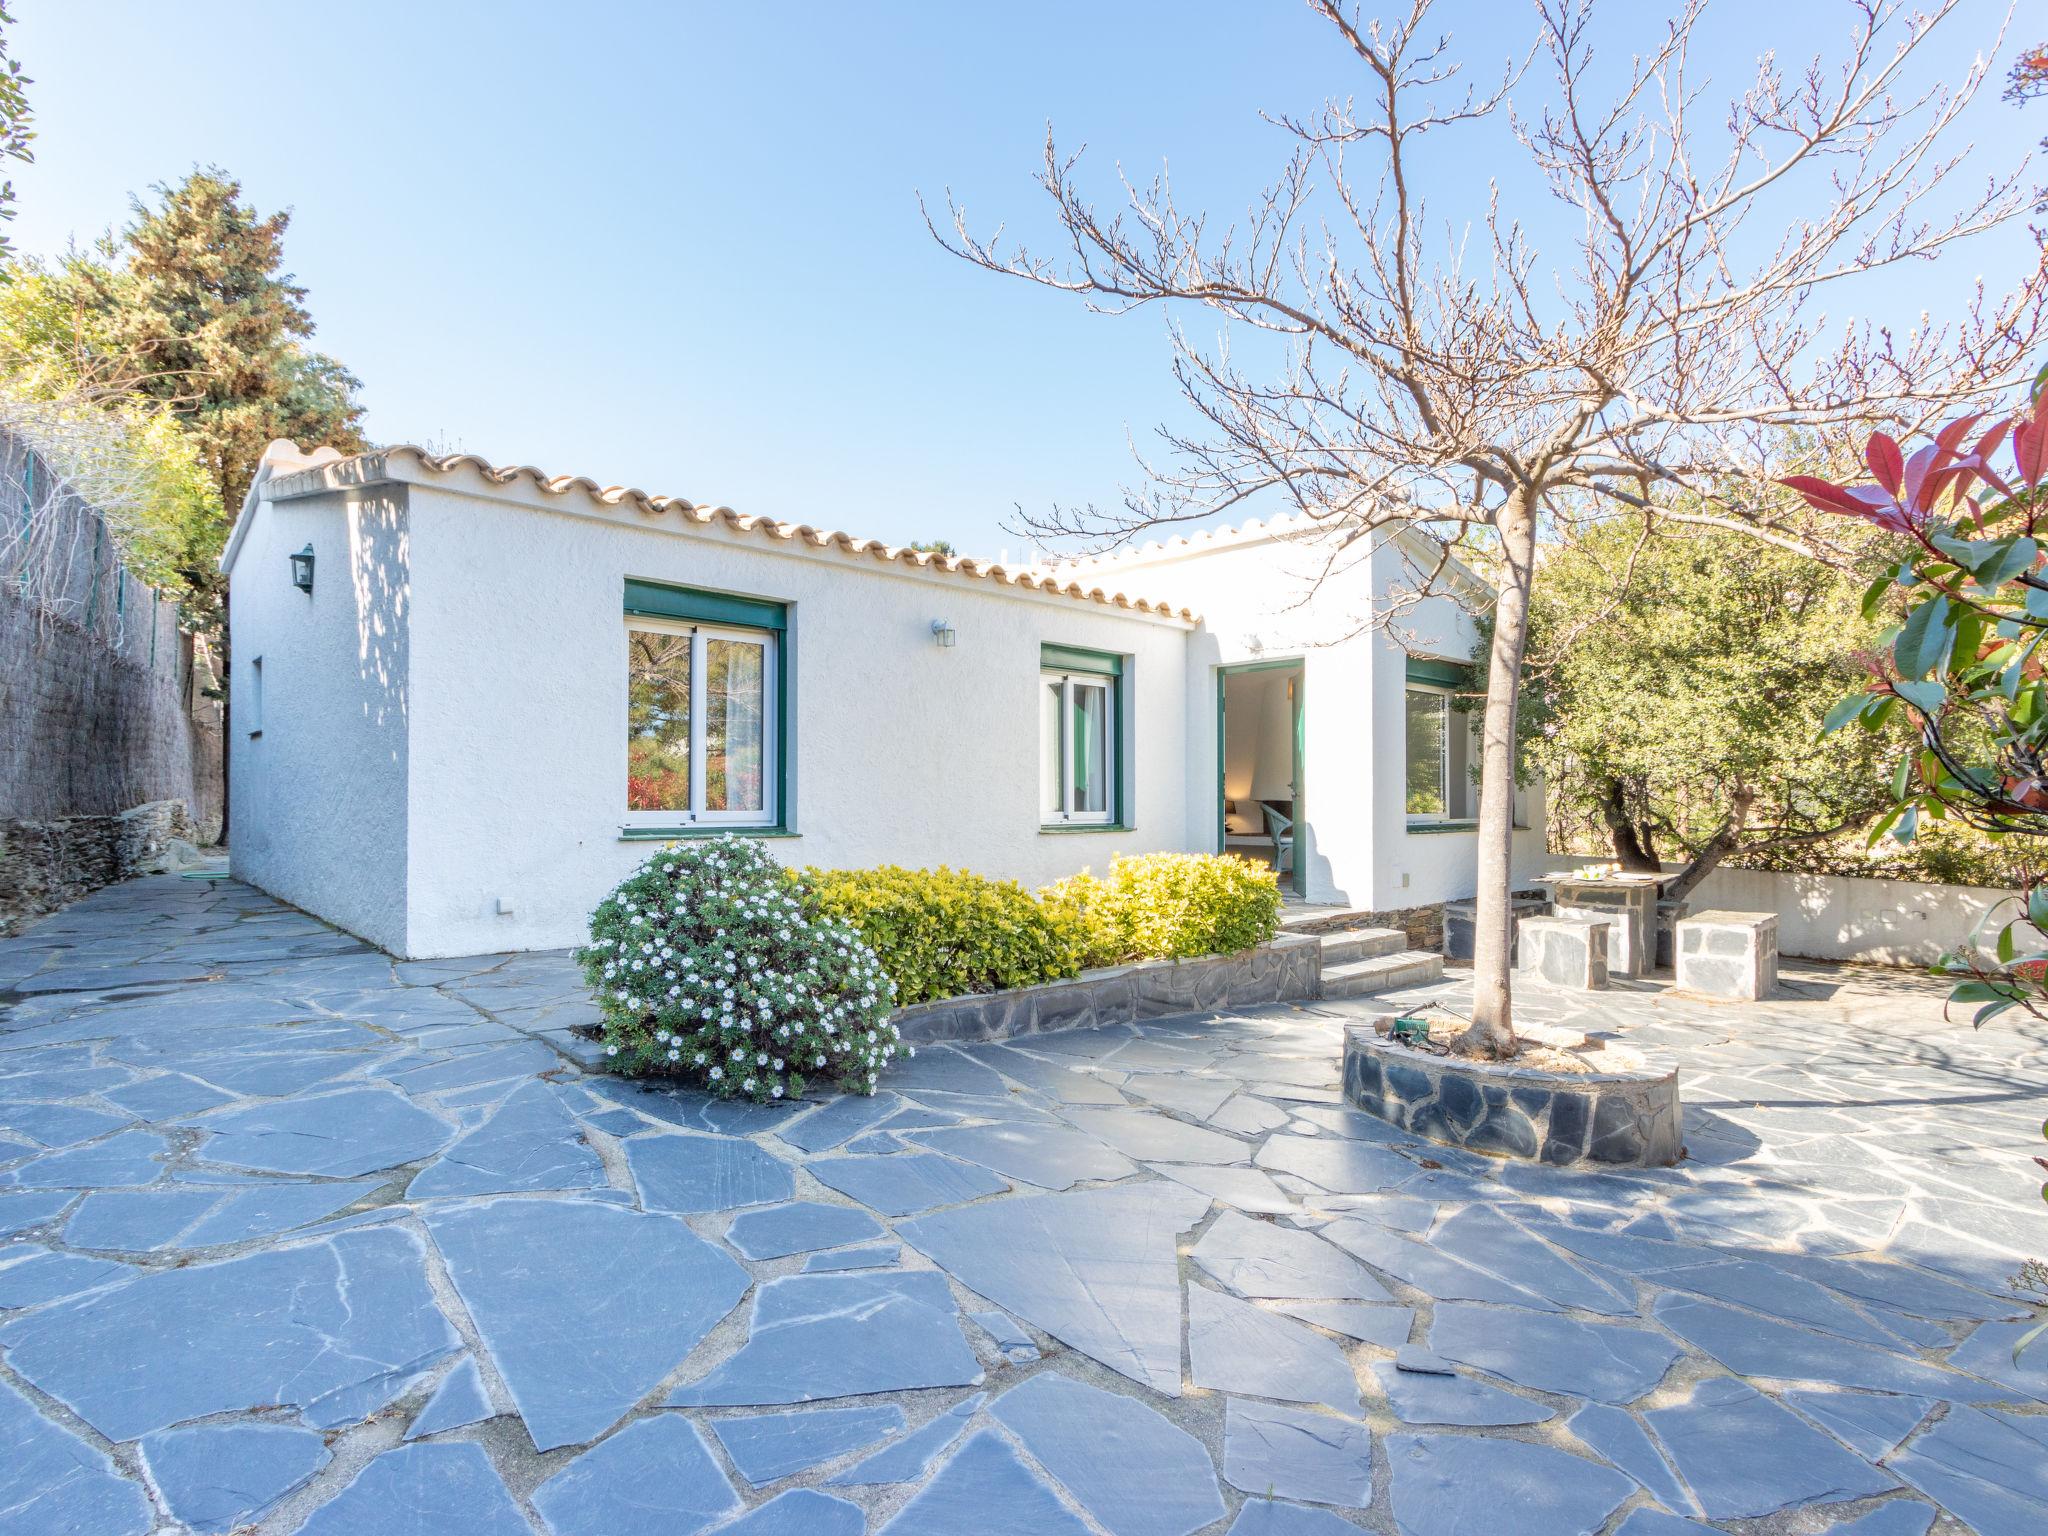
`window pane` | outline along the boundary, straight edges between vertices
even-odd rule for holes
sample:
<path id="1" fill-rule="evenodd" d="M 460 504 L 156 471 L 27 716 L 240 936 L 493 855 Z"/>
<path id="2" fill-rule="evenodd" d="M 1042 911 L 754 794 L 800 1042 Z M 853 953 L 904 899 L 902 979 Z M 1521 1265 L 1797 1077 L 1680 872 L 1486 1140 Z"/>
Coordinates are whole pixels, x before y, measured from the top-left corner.
<path id="1" fill-rule="evenodd" d="M 1098 684 L 1084 683 L 1077 679 L 1072 684 L 1074 742 L 1072 768 L 1072 806 L 1076 813 L 1103 813 L 1107 808 L 1108 763 L 1107 758 L 1107 688 Z"/>
<path id="2" fill-rule="evenodd" d="M 760 642 L 715 637 L 706 640 L 705 803 L 706 811 L 756 811 L 764 809 L 765 717 L 765 645 Z"/>
<path id="3" fill-rule="evenodd" d="M 690 806 L 690 635 L 629 629 L 629 709 L 627 755 L 627 796 L 629 809 L 687 811 Z"/>
<path id="4" fill-rule="evenodd" d="M 1042 679 L 1041 694 L 1041 813 L 1048 821 L 1058 816 L 1064 809 L 1061 796 L 1062 766 L 1062 684 L 1059 678 Z"/>
<path id="5" fill-rule="evenodd" d="M 1411 689 L 1406 694 L 1406 814 L 1412 818 L 1445 816 L 1446 810 L 1445 757 L 1446 695 Z"/>

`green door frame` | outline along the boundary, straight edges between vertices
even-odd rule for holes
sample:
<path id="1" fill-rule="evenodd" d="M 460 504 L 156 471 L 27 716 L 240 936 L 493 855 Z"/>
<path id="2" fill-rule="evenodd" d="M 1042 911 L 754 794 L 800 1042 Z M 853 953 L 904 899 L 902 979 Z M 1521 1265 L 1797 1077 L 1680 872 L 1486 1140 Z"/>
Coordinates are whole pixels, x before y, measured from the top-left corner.
<path id="1" fill-rule="evenodd" d="M 1226 848 L 1227 828 L 1225 820 L 1226 680 L 1229 676 L 1266 671 L 1291 670 L 1298 674 L 1293 705 L 1292 781 L 1293 785 L 1294 820 L 1292 845 L 1292 885 L 1296 895 L 1306 896 L 1306 874 L 1302 835 L 1307 823 L 1305 815 L 1305 660 L 1299 657 L 1218 666 L 1216 685 L 1216 764 L 1215 797 L 1219 854 Z"/>

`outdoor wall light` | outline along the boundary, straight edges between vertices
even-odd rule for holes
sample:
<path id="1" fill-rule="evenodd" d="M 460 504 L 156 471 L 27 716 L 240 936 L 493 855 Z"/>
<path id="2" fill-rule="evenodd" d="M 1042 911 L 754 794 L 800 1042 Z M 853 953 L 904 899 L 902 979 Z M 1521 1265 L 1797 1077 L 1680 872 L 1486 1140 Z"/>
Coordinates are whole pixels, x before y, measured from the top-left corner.
<path id="1" fill-rule="evenodd" d="M 951 648 L 956 645 L 957 631 L 944 619 L 934 619 L 931 623 L 931 632 L 940 648 Z"/>
<path id="2" fill-rule="evenodd" d="M 313 592 L 315 559 L 313 546 L 309 543 L 303 550 L 289 557 L 292 573 L 292 580 L 295 587 L 309 595 Z"/>

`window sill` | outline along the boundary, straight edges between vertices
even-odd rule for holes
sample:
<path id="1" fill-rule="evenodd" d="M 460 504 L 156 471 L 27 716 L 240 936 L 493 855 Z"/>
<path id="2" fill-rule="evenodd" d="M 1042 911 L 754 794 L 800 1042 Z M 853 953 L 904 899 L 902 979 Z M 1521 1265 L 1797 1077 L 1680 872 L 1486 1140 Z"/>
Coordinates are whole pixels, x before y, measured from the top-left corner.
<path id="1" fill-rule="evenodd" d="M 712 826 L 696 825 L 673 827 L 621 826 L 617 840 L 622 842 L 695 840 L 712 838 L 730 834 L 751 838 L 794 838 L 802 836 L 801 832 L 781 826 L 750 826 L 721 824 Z"/>
<path id="2" fill-rule="evenodd" d="M 1130 824 L 1118 823 L 1042 824 L 1039 829 L 1040 835 L 1069 835 L 1099 833 L 1128 833 L 1135 829 Z"/>
<path id="3" fill-rule="evenodd" d="M 1476 819 L 1408 823 L 1405 829 L 1410 835 L 1426 835 L 1475 832 L 1479 826 Z M 1531 830 L 1525 823 L 1512 823 L 1512 831 L 1523 832 Z"/>

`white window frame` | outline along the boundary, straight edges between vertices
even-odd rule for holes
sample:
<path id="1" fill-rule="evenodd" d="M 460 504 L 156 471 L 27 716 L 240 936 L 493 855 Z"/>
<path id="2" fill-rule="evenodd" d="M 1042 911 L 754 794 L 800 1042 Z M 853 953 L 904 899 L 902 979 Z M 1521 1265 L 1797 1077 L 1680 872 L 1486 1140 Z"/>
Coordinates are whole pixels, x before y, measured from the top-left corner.
<path id="1" fill-rule="evenodd" d="M 777 649 L 782 637 L 773 630 L 647 617 L 635 614 L 625 617 L 629 648 L 632 630 L 690 636 L 690 807 L 686 809 L 626 809 L 623 825 L 651 827 L 777 827 L 780 779 L 779 704 L 777 693 L 779 674 Z M 763 724 L 762 805 L 760 809 L 712 810 L 703 805 L 707 789 L 706 752 L 708 668 L 705 661 L 709 640 L 725 639 L 760 645 L 763 651 Z M 622 797 L 625 789 L 623 771 L 618 782 Z M 629 711 L 629 697 L 621 703 Z"/>
<path id="2" fill-rule="evenodd" d="M 1040 689 L 1055 683 L 1060 686 L 1058 769 L 1054 796 L 1046 795 L 1042 769 L 1046 761 L 1045 742 L 1039 743 L 1041 826 L 1113 825 L 1117 814 L 1120 762 L 1119 679 L 1110 674 L 1071 670 L 1043 669 L 1040 675 Z M 1103 695 L 1104 739 L 1102 774 L 1104 808 L 1098 812 L 1074 808 L 1074 695 L 1077 686 L 1099 688 Z"/>

